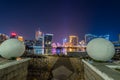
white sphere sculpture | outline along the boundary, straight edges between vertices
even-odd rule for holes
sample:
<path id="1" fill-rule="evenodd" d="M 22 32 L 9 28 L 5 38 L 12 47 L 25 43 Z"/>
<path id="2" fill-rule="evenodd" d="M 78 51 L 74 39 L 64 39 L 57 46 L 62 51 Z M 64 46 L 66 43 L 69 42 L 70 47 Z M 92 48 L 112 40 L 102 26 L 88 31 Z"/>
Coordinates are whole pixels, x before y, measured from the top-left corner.
<path id="1" fill-rule="evenodd" d="M 109 41 L 103 38 L 97 38 L 92 40 L 88 43 L 87 48 L 87 52 L 89 56 L 95 60 L 100 61 L 107 61 L 111 59 L 114 55 L 115 53 L 115 49 L 113 44 Z"/>
<path id="2" fill-rule="evenodd" d="M 24 43 L 16 39 L 9 39 L 5 41 L 0 45 L 0 55 L 5 58 L 9 59 L 13 57 L 17 57 L 21 56 L 24 52 L 25 51 L 25 47 Z"/>

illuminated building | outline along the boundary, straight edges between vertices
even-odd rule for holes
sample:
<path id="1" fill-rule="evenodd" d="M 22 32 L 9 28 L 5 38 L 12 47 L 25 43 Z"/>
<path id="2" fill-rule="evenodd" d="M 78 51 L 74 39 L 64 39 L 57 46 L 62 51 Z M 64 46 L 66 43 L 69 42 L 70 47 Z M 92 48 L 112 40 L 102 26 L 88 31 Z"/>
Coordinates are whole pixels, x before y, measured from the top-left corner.
<path id="1" fill-rule="evenodd" d="M 87 46 L 84 40 L 80 41 L 79 43 L 80 49 L 79 47 L 80 51 L 85 52 L 86 50 L 86 46 Z"/>
<path id="2" fill-rule="evenodd" d="M 53 55 L 56 54 L 56 48 L 52 48 L 52 53 Z"/>
<path id="3" fill-rule="evenodd" d="M 78 37 L 76 36 L 69 36 L 69 42 L 72 43 L 73 46 L 77 46 L 78 44 Z"/>
<path id="4" fill-rule="evenodd" d="M 44 38 L 42 37 L 40 37 L 38 41 L 37 39 L 35 42 L 35 46 L 44 46 Z"/>
<path id="5" fill-rule="evenodd" d="M 35 48 L 35 53 L 39 54 L 43 53 L 41 54 L 44 54 L 44 38 L 45 37 L 41 36 L 38 38 L 39 39 L 35 41 L 34 50 Z"/>
<path id="6" fill-rule="evenodd" d="M 44 46 L 47 47 L 51 47 L 52 40 L 53 38 L 53 34 L 45 34 L 44 37 L 44 44 L 45 42 Z"/>
<path id="7" fill-rule="evenodd" d="M 69 35 L 69 40 L 68 44 L 67 51 L 70 52 L 78 51 L 78 48 L 75 46 L 78 46 L 78 36 L 71 35 L 70 37 Z"/>
<path id="8" fill-rule="evenodd" d="M 53 34 L 45 34 L 44 37 L 44 43 L 45 53 L 48 53 L 46 54 L 51 53 L 51 51 L 52 45 L 51 47 L 52 44 Z"/>
<path id="9" fill-rule="evenodd" d="M 5 34 L 1 34 L 0 32 L 0 44 L 4 41 L 8 39 L 9 37 Z"/>
<path id="10" fill-rule="evenodd" d="M 36 39 L 35 43 L 33 47 L 34 49 L 34 53 L 37 54 L 44 54 L 44 34 L 41 34 L 43 33 L 39 30 L 35 32 L 35 39 Z"/>
<path id="11" fill-rule="evenodd" d="M 14 32 L 13 32 L 10 34 L 10 38 L 17 38 L 17 34 Z"/>
<path id="12" fill-rule="evenodd" d="M 39 39 L 35 41 L 35 43 L 33 47 L 34 49 L 34 53 L 37 54 L 44 54 L 44 37 L 42 36 L 40 37 L 39 38 Z"/>
<path id="13" fill-rule="evenodd" d="M 3 41 L 9 38 L 7 35 L 3 34 L 0 33 L 0 41 Z"/>
<path id="14" fill-rule="evenodd" d="M 25 47 L 27 52 L 29 53 L 33 52 L 33 46 L 35 43 L 35 41 L 31 40 L 26 40 L 24 41 Z"/>
<path id="15" fill-rule="evenodd" d="M 35 32 L 35 39 L 38 40 L 40 40 L 38 39 L 42 37 L 42 32 L 39 30 Z"/>
<path id="16" fill-rule="evenodd" d="M 55 54 L 59 54 L 57 55 L 62 54 L 67 55 L 67 46 L 64 45 L 63 47 L 60 43 L 55 44 L 57 43 L 52 43 L 52 54 L 54 55 Z"/>
<path id="17" fill-rule="evenodd" d="M 67 48 L 63 48 L 62 53 L 63 51 L 63 54 L 67 55 Z"/>
<path id="18" fill-rule="evenodd" d="M 23 37 L 22 36 L 18 36 L 18 40 L 23 41 L 24 41 Z"/>
<path id="19" fill-rule="evenodd" d="M 63 47 L 67 42 L 67 38 L 64 38 L 63 41 Z"/>
<path id="20" fill-rule="evenodd" d="M 62 53 L 62 49 L 64 48 L 61 47 L 57 47 L 56 50 L 56 54 L 58 54 L 58 55 Z"/>
<path id="21" fill-rule="evenodd" d="M 54 49 L 55 48 L 57 47 L 56 43 L 52 43 L 51 45 Z"/>
<path id="22" fill-rule="evenodd" d="M 51 44 L 52 48 L 52 54 L 56 54 L 56 47 L 57 47 L 56 43 L 53 43 Z"/>
<path id="23" fill-rule="evenodd" d="M 99 36 L 91 34 L 85 34 L 85 42 L 87 43 L 93 39 L 96 38 L 103 38 L 109 40 L 109 35 L 101 35 Z"/>

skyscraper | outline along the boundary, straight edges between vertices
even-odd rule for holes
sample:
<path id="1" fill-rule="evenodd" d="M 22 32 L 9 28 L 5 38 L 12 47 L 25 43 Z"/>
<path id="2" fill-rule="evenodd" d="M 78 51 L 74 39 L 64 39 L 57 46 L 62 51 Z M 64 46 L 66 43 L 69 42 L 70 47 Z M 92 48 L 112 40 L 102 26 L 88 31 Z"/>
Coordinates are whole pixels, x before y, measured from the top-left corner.
<path id="1" fill-rule="evenodd" d="M 38 40 L 42 37 L 42 32 L 39 30 L 38 29 L 35 33 L 35 39 Z"/>
<path id="2" fill-rule="evenodd" d="M 39 54 L 44 54 L 44 36 L 40 30 L 39 30 L 35 32 L 35 39 L 36 39 L 35 43 L 33 47 L 34 49 L 34 53 Z"/>
<path id="3" fill-rule="evenodd" d="M 45 34 L 44 37 L 44 47 L 51 47 L 53 36 L 53 34 Z"/>
<path id="4" fill-rule="evenodd" d="M 53 34 L 45 34 L 44 37 L 44 43 L 45 53 L 48 53 L 46 54 L 51 53 L 52 45 L 51 47 L 53 36 Z"/>
<path id="5" fill-rule="evenodd" d="M 74 35 L 70 36 L 69 37 L 69 42 L 72 43 L 73 47 L 74 46 L 78 45 L 78 36 L 72 36 Z"/>

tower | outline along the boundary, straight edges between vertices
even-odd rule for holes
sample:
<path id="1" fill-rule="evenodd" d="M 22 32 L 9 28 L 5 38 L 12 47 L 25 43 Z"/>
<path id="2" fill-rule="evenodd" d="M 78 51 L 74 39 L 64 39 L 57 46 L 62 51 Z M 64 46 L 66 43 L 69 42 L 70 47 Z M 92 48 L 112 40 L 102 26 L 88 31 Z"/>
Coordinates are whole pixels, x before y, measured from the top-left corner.
<path id="1" fill-rule="evenodd" d="M 51 47 L 52 49 L 51 43 L 52 45 L 53 34 L 45 34 L 44 37 L 44 41 L 45 53 L 48 53 L 46 54 L 51 53 Z"/>
<path id="2" fill-rule="evenodd" d="M 69 42 L 72 43 L 73 47 L 74 46 L 78 45 L 78 36 L 71 35 L 73 36 L 69 36 Z"/>
<path id="3" fill-rule="evenodd" d="M 35 39 L 36 39 L 35 43 L 33 47 L 34 47 L 34 53 L 39 54 L 44 54 L 44 34 L 42 34 L 42 33 L 39 28 L 35 33 Z"/>
<path id="4" fill-rule="evenodd" d="M 42 31 L 41 33 L 40 29 L 36 31 L 35 34 L 35 39 L 38 40 L 42 37 Z"/>

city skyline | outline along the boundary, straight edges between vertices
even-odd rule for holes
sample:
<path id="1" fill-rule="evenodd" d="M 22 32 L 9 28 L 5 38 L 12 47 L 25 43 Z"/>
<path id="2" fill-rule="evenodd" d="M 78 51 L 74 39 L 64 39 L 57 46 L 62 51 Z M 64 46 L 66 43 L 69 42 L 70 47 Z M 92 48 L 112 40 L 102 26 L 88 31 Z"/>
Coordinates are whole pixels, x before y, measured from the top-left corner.
<path id="1" fill-rule="evenodd" d="M 39 0 L 41 1 L 33 0 L 16 0 L 18 1 L 13 0 L 9 1 L 10 0 L 4 0 L 0 1 L 0 12 L 1 10 L 0 17 L 0 26 L 1 30 L 0 31 L 1 33 L 10 34 L 11 32 L 15 32 L 25 37 L 25 39 L 34 39 L 35 37 L 35 32 L 39 27 L 41 31 L 46 33 L 50 33 L 54 34 L 53 38 L 54 42 L 62 42 L 62 39 L 67 37 L 70 35 L 74 35 L 78 36 L 80 40 L 84 39 L 84 35 L 89 33 L 97 35 L 101 35 L 108 34 L 110 35 L 110 40 L 116 41 L 117 39 L 118 41 L 118 37 L 120 26 L 119 21 L 120 23 L 120 10 L 119 12 L 120 4 L 119 6 L 120 1 L 116 0 L 91 0 L 46 0 Z"/>

